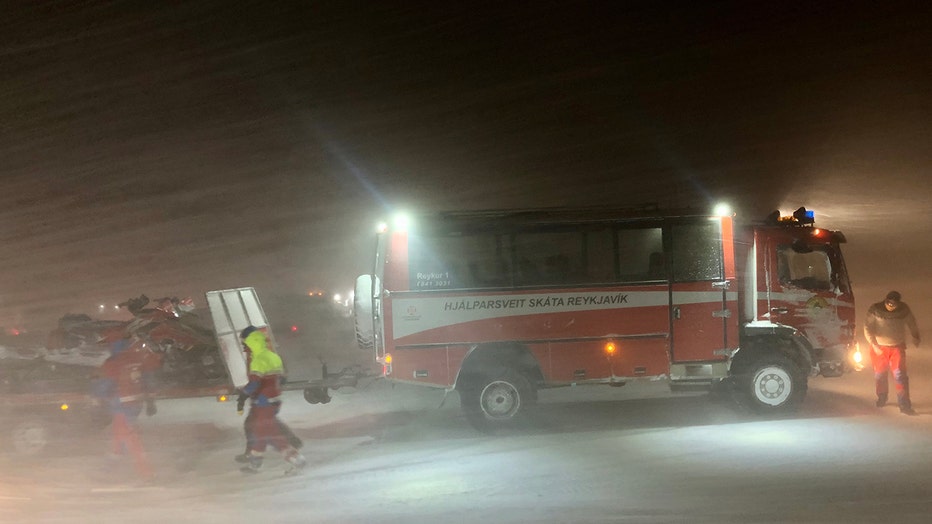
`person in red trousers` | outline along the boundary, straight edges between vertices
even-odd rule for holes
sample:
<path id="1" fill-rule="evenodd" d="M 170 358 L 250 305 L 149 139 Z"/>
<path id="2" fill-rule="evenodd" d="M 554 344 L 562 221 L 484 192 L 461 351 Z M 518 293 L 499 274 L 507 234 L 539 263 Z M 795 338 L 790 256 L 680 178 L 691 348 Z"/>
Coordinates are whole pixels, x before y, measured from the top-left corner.
<path id="1" fill-rule="evenodd" d="M 884 407 L 888 398 L 888 370 L 892 371 L 896 384 L 896 390 L 899 408 L 902 414 L 916 415 L 911 403 L 909 392 L 909 382 L 906 363 L 907 333 L 911 336 L 913 345 L 918 347 L 920 343 L 920 336 L 916 321 L 908 305 L 901 300 L 901 294 L 896 291 L 890 291 L 883 301 L 870 305 L 864 325 L 864 333 L 872 349 L 872 359 L 875 375 L 876 407 Z"/>
<path id="2" fill-rule="evenodd" d="M 149 417 L 156 413 L 156 407 L 152 396 L 153 390 L 153 375 L 161 366 L 160 358 L 146 347 L 139 339 L 126 339 L 117 340 L 111 347 L 111 356 L 105 360 L 99 371 L 99 378 L 96 385 L 97 395 L 103 399 L 112 416 L 112 454 L 118 457 L 128 453 L 133 457 L 137 474 L 144 479 L 151 479 L 154 474 L 136 427 L 135 423 L 144 406 Z"/>

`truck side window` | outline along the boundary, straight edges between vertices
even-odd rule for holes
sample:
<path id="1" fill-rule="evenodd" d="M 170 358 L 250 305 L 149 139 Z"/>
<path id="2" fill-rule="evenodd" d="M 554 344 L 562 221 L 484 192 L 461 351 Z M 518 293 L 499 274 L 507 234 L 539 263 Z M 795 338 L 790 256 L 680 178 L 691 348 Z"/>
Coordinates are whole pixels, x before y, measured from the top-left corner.
<path id="1" fill-rule="evenodd" d="M 663 280 L 667 278 L 666 264 L 663 250 L 662 229 L 657 227 L 620 228 L 617 233 L 619 278 L 623 282 L 630 282 L 648 280 Z"/>
<path id="2" fill-rule="evenodd" d="M 672 239 L 671 248 L 674 280 L 680 282 L 712 280 L 722 279 L 723 269 L 723 259 L 721 234 L 717 223 L 709 222 L 692 224 L 675 224 L 671 227 Z"/>
<path id="3" fill-rule="evenodd" d="M 513 243 L 515 254 L 515 284 L 519 286 L 550 285 L 570 285 L 587 281 L 585 262 L 584 235 L 578 231 L 524 231 L 514 234 Z"/>
<path id="4" fill-rule="evenodd" d="M 432 236 L 417 236 L 413 235 L 409 237 L 409 266 L 412 289 L 421 290 L 481 287 L 502 287 L 511 285 L 511 271 L 506 251 L 501 244 L 502 236 L 483 234 L 468 234 L 464 235 Z"/>
<path id="5" fill-rule="evenodd" d="M 778 274 L 781 284 L 811 290 L 827 290 L 832 288 L 832 271 L 830 259 L 824 247 L 814 246 L 807 252 L 800 252 L 794 249 L 789 245 L 779 245 L 777 250 Z"/>

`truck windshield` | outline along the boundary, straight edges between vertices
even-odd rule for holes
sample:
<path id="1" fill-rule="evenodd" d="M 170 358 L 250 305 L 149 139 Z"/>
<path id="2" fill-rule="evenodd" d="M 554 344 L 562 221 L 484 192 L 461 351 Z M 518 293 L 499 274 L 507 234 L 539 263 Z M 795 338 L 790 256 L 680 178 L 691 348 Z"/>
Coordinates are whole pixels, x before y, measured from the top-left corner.
<path id="1" fill-rule="evenodd" d="M 788 245 L 780 245 L 778 249 L 778 272 L 781 284 L 812 290 L 827 290 L 832 289 L 832 266 L 829 252 L 831 246 L 813 246 L 807 252 L 801 252 Z"/>

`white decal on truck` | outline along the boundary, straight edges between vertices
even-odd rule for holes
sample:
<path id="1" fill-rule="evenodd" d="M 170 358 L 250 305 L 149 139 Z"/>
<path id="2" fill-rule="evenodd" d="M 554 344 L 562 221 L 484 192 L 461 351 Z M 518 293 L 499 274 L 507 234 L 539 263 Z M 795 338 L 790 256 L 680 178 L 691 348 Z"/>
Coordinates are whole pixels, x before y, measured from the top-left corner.
<path id="1" fill-rule="evenodd" d="M 485 319 L 530 315 L 662 306 L 669 306 L 670 295 L 667 290 L 655 291 L 532 293 L 525 294 L 396 298 L 392 303 L 392 320 L 393 332 L 396 339 L 432 329 Z M 676 292 L 675 297 L 676 304 L 720 303 L 722 299 L 721 291 L 704 292 Z"/>

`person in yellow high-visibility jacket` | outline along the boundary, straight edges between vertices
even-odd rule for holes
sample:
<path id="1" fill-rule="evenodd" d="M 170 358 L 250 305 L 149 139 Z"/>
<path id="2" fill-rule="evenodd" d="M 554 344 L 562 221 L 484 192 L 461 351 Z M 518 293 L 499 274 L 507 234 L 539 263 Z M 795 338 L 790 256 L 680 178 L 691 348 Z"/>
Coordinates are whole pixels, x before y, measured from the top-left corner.
<path id="1" fill-rule="evenodd" d="M 262 464 L 264 453 L 269 445 L 278 450 L 289 464 L 289 472 L 306 466 L 306 459 L 288 440 L 277 417 L 281 404 L 281 385 L 284 369 L 280 356 L 270 349 L 264 332 L 251 325 L 242 331 L 240 336 L 249 355 L 248 383 L 242 389 L 242 393 L 250 399 L 250 412 L 247 418 L 248 452 L 245 457 L 247 465 L 242 468 L 243 472 L 252 473 L 258 471 Z"/>

